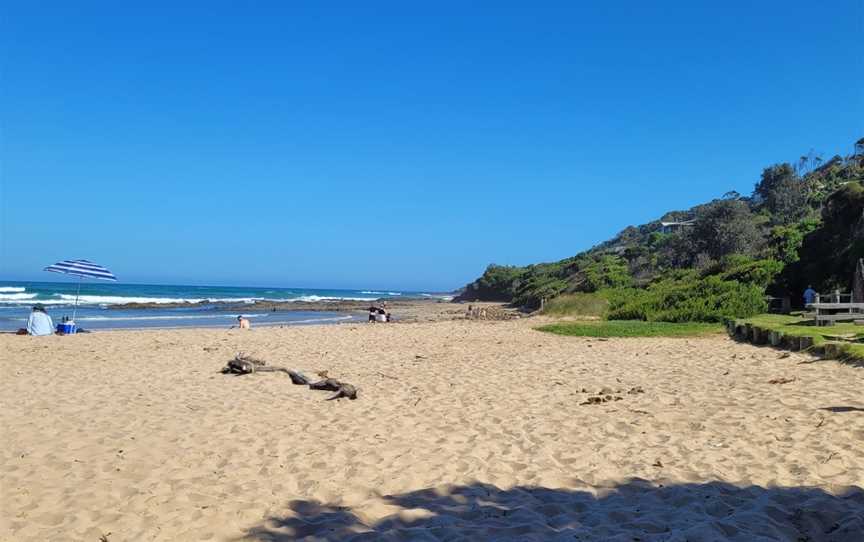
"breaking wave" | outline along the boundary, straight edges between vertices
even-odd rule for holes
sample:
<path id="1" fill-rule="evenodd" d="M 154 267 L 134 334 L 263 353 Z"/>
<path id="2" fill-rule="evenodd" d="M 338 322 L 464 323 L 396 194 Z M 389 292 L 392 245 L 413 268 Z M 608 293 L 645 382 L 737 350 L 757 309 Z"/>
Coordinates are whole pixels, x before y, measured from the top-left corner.
<path id="1" fill-rule="evenodd" d="M 38 295 L 34 293 L 14 293 L 8 294 L 2 293 L 0 296 L 0 303 L 20 303 L 20 302 L 34 299 Z"/>
<path id="2" fill-rule="evenodd" d="M 135 316 L 80 316 L 75 319 L 79 322 L 84 321 L 103 321 L 107 322 L 114 321 L 135 321 L 158 320 L 195 320 L 218 319 L 236 319 L 238 315 L 231 313 L 208 315 L 173 315 Z M 268 314 L 247 314 L 249 315 L 242 315 L 246 318 L 263 318 L 268 316 Z"/>

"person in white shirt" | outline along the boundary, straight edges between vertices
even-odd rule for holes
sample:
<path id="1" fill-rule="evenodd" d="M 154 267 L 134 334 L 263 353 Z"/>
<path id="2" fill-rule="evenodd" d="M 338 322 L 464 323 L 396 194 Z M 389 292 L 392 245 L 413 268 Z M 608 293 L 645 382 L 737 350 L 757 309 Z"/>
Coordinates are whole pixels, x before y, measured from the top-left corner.
<path id="1" fill-rule="evenodd" d="M 47 314 L 43 305 L 37 303 L 33 308 L 28 320 L 26 329 L 19 330 L 19 335 L 24 333 L 34 336 L 46 336 L 54 334 L 54 325 L 50 315 Z"/>

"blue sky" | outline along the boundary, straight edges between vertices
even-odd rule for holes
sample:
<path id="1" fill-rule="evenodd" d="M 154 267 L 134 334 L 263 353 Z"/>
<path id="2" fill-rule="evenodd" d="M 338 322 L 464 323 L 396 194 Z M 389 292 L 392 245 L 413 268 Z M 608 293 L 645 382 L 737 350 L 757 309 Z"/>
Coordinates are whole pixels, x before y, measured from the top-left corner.
<path id="1" fill-rule="evenodd" d="M 40 268 L 61 258 L 84 257 L 103 263 L 129 282 L 367 288 L 453 289 L 477 277 L 489 262 L 523 264 L 569 257 L 625 228 L 735 190 L 748 194 L 763 167 L 807 153 L 846 154 L 864 131 L 864 3 L 852 0 L 828 2 L 439 2 L 4 2 L 0 8 L 0 123 L 0 278 L 51 280 Z"/>

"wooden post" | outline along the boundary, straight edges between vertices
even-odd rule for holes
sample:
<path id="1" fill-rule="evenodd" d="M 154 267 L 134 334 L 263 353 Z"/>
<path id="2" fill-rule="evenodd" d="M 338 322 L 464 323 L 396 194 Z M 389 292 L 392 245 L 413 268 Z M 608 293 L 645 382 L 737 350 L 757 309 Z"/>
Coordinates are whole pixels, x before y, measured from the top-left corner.
<path id="1" fill-rule="evenodd" d="M 756 345 L 760 345 L 764 343 L 763 336 L 764 338 L 763 330 L 757 326 L 752 327 L 752 344 Z"/>
<path id="2" fill-rule="evenodd" d="M 772 346 L 776 347 L 780 345 L 782 337 L 782 333 L 778 331 L 771 331 L 769 335 L 769 341 Z"/>

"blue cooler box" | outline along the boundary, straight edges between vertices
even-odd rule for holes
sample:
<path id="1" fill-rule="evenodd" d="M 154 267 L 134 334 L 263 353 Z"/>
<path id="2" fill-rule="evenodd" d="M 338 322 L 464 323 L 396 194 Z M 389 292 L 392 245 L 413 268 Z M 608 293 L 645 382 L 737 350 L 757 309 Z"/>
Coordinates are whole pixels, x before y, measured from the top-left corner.
<path id="1" fill-rule="evenodd" d="M 74 334 L 76 331 L 76 324 L 72 322 L 68 322 L 66 323 L 61 323 L 57 325 L 57 332 L 64 334 Z"/>

